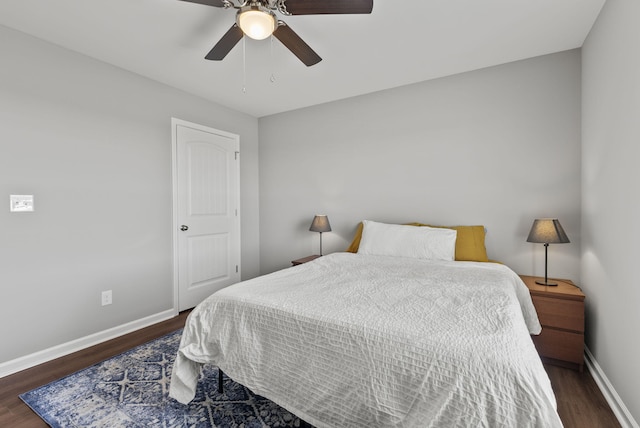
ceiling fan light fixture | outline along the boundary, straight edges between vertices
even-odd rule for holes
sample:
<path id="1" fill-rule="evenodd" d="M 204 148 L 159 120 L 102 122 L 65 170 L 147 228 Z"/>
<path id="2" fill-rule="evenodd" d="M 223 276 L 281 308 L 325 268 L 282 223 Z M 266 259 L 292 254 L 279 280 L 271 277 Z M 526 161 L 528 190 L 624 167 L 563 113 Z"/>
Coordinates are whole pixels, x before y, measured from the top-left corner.
<path id="1" fill-rule="evenodd" d="M 249 6 L 242 7 L 238 12 L 237 19 L 237 24 L 246 36 L 256 40 L 262 40 L 272 35 L 277 27 L 277 20 L 275 14 L 263 6 L 254 4 Z"/>

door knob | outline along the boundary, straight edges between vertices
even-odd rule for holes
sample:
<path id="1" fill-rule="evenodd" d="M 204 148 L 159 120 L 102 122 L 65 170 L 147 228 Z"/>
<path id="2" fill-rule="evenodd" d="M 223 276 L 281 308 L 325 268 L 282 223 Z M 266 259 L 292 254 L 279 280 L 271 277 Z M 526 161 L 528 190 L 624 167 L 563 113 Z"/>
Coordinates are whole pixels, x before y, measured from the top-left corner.
<path id="1" fill-rule="evenodd" d="M 180 230 L 182 231 L 186 231 L 190 228 L 186 225 L 181 225 Z"/>

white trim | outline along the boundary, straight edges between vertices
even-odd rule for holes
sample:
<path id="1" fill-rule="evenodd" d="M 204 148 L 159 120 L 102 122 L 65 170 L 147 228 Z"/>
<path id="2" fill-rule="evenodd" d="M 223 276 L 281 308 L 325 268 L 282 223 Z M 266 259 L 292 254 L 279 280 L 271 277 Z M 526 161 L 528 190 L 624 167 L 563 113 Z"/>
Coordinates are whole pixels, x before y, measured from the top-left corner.
<path id="1" fill-rule="evenodd" d="M 9 361 L 0 364 L 0 378 L 4 377 L 35 366 L 98 344 L 118 337 L 157 323 L 174 317 L 176 313 L 174 308 L 131 322 L 58 345 Z"/>
<path id="2" fill-rule="evenodd" d="M 172 251 L 173 255 L 172 260 L 173 284 L 173 306 L 177 312 L 179 309 L 179 281 L 178 258 L 179 254 L 178 249 L 178 206 L 177 202 L 178 186 L 177 174 L 178 170 L 177 161 L 177 126 L 183 122 L 182 120 L 171 117 L 171 124 L 172 146 Z"/>
<path id="3" fill-rule="evenodd" d="M 640 428 L 638 424 L 633 417 L 614 388 L 588 348 L 585 345 L 585 362 L 592 376 L 622 427 L 623 428 Z"/>

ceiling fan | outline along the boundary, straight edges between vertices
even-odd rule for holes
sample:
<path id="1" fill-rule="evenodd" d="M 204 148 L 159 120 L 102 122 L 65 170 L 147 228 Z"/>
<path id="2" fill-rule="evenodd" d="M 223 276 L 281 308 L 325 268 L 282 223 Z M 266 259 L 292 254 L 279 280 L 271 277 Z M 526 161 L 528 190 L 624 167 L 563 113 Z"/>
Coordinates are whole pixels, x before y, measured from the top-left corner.
<path id="1" fill-rule="evenodd" d="M 209 60 L 222 60 L 245 35 L 253 39 L 261 40 L 273 35 L 306 65 L 311 66 L 321 61 L 321 57 L 294 32 L 287 24 L 276 17 L 275 10 L 286 16 L 303 15 L 330 14 L 366 14 L 371 13 L 373 6 L 373 0 L 180 0 L 189 2 L 228 9 L 237 9 L 236 21 L 232 26 L 205 57 Z"/>

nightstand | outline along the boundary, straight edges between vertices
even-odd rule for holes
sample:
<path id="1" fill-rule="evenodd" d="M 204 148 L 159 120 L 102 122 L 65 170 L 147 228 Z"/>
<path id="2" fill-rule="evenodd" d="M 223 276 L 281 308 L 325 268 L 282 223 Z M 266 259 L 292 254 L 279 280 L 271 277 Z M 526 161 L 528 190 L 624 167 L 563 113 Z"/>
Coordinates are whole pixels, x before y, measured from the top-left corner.
<path id="1" fill-rule="evenodd" d="M 580 289 L 568 280 L 556 280 L 558 286 L 543 286 L 535 283 L 535 279 L 543 279 L 538 277 L 519 275 L 528 287 L 542 327 L 541 335 L 532 336 L 533 341 L 543 361 L 556 365 L 577 369 L 582 372 L 584 363 L 584 302 L 585 296 Z"/>
<path id="2" fill-rule="evenodd" d="M 309 256 L 291 261 L 293 267 L 294 266 L 295 266 L 309 262 L 316 259 L 317 258 L 322 257 L 319 255 L 311 255 Z"/>

